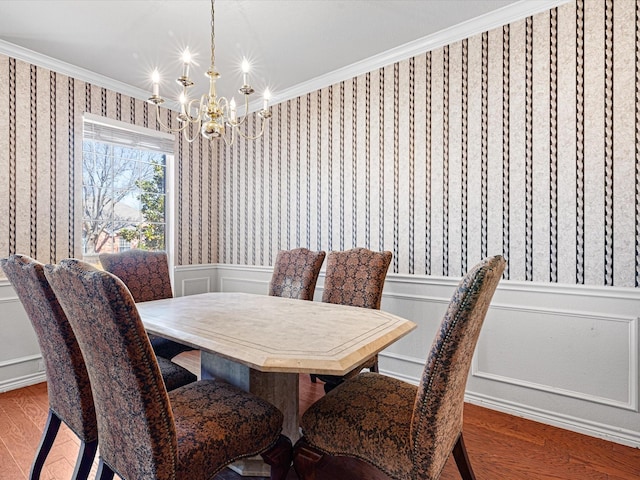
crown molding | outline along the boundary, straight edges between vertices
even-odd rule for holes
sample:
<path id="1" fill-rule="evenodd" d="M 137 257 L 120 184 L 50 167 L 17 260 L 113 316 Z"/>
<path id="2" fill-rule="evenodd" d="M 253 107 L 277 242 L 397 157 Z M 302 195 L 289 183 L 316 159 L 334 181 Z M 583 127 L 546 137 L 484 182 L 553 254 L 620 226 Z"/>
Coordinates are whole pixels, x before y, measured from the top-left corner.
<path id="1" fill-rule="evenodd" d="M 574 0 L 521 0 L 512 4 L 462 23 L 416 40 L 379 54 L 296 85 L 288 89 L 276 93 L 271 100 L 273 104 L 282 102 L 315 91 L 378 69 L 440 47 L 448 45 L 507 24 L 551 9 L 573 1 Z"/>
<path id="2" fill-rule="evenodd" d="M 8 56 L 73 78 L 82 81 L 133 97 L 142 100 L 146 101 L 149 96 L 149 92 L 100 74 L 62 61 L 0 39 L 0 53 Z"/>
<path id="3" fill-rule="evenodd" d="M 433 34 L 416 40 L 334 71 L 328 73 L 276 93 L 271 101 L 271 105 L 289 100 L 394 63 L 414 56 L 470 37 L 475 35 L 562 5 L 574 0 L 521 0 L 515 3 Z M 56 59 L 2 40 L 0 40 L 0 53 L 59 73 L 145 101 L 149 97 L 149 92 L 111 78 Z M 255 100 L 248 105 L 251 112 L 261 109 L 262 100 Z M 166 107 L 176 110 L 177 104 Z"/>

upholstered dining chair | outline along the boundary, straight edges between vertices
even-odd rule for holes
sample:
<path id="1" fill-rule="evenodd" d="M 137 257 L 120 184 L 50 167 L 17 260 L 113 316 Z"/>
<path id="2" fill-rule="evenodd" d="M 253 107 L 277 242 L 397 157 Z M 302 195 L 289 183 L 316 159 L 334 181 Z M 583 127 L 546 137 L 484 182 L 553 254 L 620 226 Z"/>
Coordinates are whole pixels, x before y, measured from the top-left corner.
<path id="1" fill-rule="evenodd" d="M 62 421 L 80 438 L 80 449 L 72 479 L 87 479 L 90 471 L 97 446 L 97 424 L 91 388 L 83 357 L 70 324 L 44 274 L 44 265 L 26 256 L 16 254 L 0 260 L 0 265 L 14 288 L 26 311 L 36 333 L 45 366 L 49 404 L 48 417 L 37 453 L 31 468 L 30 479 L 34 480 L 39 478 L 46 459 L 57 435 Z M 165 359 L 159 359 L 162 374 L 167 388 L 171 390 L 196 380 L 196 376 L 187 370 Z"/>
<path id="2" fill-rule="evenodd" d="M 317 279 L 326 254 L 324 251 L 312 251 L 306 248 L 297 248 L 290 250 L 280 250 L 277 255 L 272 276 L 269 287 L 269 295 L 304 300 L 313 300 Z"/>
<path id="3" fill-rule="evenodd" d="M 380 309 L 385 278 L 392 258 L 392 253 L 388 251 L 377 252 L 364 248 L 356 248 L 346 251 L 332 251 L 328 254 L 322 301 L 328 303 L 339 304 L 374 309 Z M 378 372 L 378 357 L 376 355 L 349 372 L 345 376 L 325 375 L 315 375 L 325 382 L 324 389 L 328 392 L 344 381 L 356 375 L 365 368 L 375 372 Z"/>
<path id="4" fill-rule="evenodd" d="M 105 271 L 112 273 L 122 280 L 131 292 L 135 302 L 140 302 L 170 298 L 174 297 L 170 279 L 167 254 L 162 251 L 149 251 L 137 249 L 132 249 L 116 253 L 99 253 L 99 260 Z M 150 334 L 149 337 L 153 348 L 157 356 L 170 359 L 185 351 L 193 350 L 193 348 L 159 336 Z"/>
<path id="5" fill-rule="evenodd" d="M 301 480 L 315 480 L 315 468 L 328 456 L 344 456 L 397 480 L 438 479 L 448 457 L 452 452 L 463 480 L 475 479 L 465 448 L 462 435 L 464 394 L 471 361 L 480 331 L 491 300 L 505 267 L 505 260 L 499 255 L 484 260 L 469 271 L 455 291 L 432 345 L 418 386 L 376 373 L 363 373 L 344 383 L 311 406 L 304 414 L 301 421 L 303 436 L 294 447 L 294 466 Z"/>
<path id="6" fill-rule="evenodd" d="M 306 248 L 299 248 L 291 250 L 280 250 L 277 255 L 271 280 L 269 286 L 269 295 L 281 297 L 312 301 L 314 296 L 318 276 L 326 255 L 325 251 L 312 251 Z M 310 374 L 311 382 L 316 383 L 316 374 Z"/>
<path id="7" fill-rule="evenodd" d="M 281 434 L 283 414 L 268 402 L 227 383 L 215 380 L 198 381 L 169 392 L 164 387 L 154 354 L 130 292 L 118 277 L 78 260 L 68 259 L 57 265 L 46 265 L 45 273 L 70 321 L 85 359 L 93 394 L 98 423 L 100 457 L 97 480 L 113 479 L 114 473 L 128 480 L 208 480 L 228 464 L 242 457 L 260 454 L 271 467 L 271 479 L 285 479 L 291 463 L 291 442 Z"/>

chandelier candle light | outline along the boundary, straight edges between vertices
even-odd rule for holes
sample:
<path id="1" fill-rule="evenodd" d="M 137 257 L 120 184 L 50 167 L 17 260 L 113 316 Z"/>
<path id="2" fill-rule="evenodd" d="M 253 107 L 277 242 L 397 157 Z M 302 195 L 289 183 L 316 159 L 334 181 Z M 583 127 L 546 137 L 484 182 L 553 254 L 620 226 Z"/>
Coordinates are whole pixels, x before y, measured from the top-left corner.
<path id="1" fill-rule="evenodd" d="M 159 105 L 165 101 L 159 94 L 160 75 L 156 68 L 152 74 L 152 96 L 147 100 L 156 106 L 158 123 L 166 130 L 173 133 L 182 132 L 187 142 L 192 142 L 198 137 L 198 133 L 190 137 L 188 125 L 194 125 L 196 131 L 201 133 L 206 139 L 214 139 L 223 138 L 226 144 L 233 144 L 236 132 L 242 137 L 251 140 L 255 140 L 264 134 L 265 127 L 271 115 L 268 106 L 270 95 L 268 88 L 264 93 L 263 108 L 257 114 L 261 119 L 261 125 L 259 133 L 254 136 L 249 136 L 243 133 L 239 127 L 245 123 L 249 110 L 249 96 L 255 92 L 248 82 L 250 66 L 245 57 L 242 62 L 243 84 L 238 90 L 244 97 L 244 115 L 238 117 L 236 102 L 233 97 L 230 101 L 225 97 L 216 97 L 216 82 L 220 75 L 215 69 L 214 65 L 215 55 L 214 0 L 211 0 L 211 61 L 209 69 L 206 73 L 210 81 L 208 94 L 203 94 L 200 99 L 189 99 L 187 90 L 195 84 L 189 77 L 189 71 L 192 60 L 188 48 L 183 52 L 182 59 L 183 64 L 181 76 L 175 80 L 183 87 L 179 99 L 181 110 L 177 118 L 179 124 L 175 127 L 161 123 L 159 112 Z M 231 134 L 226 134 L 229 129 Z"/>

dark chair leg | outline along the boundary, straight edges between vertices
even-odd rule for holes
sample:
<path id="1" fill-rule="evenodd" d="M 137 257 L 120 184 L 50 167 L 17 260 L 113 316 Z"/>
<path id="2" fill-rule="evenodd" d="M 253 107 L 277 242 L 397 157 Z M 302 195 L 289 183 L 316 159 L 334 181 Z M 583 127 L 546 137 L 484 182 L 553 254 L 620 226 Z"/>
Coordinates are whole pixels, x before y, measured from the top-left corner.
<path id="1" fill-rule="evenodd" d="M 285 480 L 289 472 L 292 460 L 292 444 L 289 438 L 282 435 L 281 434 L 275 445 L 267 451 L 261 454 L 263 459 L 271 468 L 270 480 Z"/>
<path id="2" fill-rule="evenodd" d="M 47 419 L 41 441 L 35 458 L 31 468 L 29 479 L 32 480 L 38 480 L 40 476 L 46 458 L 51 449 L 61 424 L 60 418 L 51 410 L 49 410 Z"/>
<path id="3" fill-rule="evenodd" d="M 72 480 L 86 480 L 89 476 L 98 445 L 98 441 L 96 440 L 92 442 L 81 442 L 80 448 L 74 472 L 72 476 Z"/>
<path id="4" fill-rule="evenodd" d="M 328 393 L 345 381 L 342 377 L 334 377 L 336 378 L 326 379 L 323 387 L 326 395 L 327 392 Z"/>
<path id="5" fill-rule="evenodd" d="M 318 451 L 307 443 L 306 439 L 303 437 L 295 444 L 293 452 L 293 462 L 294 468 L 300 480 L 316 480 L 316 470 L 324 456 L 324 454 Z"/>
<path id="6" fill-rule="evenodd" d="M 370 372 L 379 373 L 379 365 L 377 359 L 374 364 L 370 369 Z"/>
<path id="7" fill-rule="evenodd" d="M 461 476 L 463 480 L 477 480 L 473 472 L 467 453 L 464 443 L 462 433 L 460 435 L 454 447 L 453 452 L 454 458 L 459 471 Z"/>
<path id="8" fill-rule="evenodd" d="M 114 476 L 114 471 L 100 459 L 96 476 L 96 480 L 112 480 Z"/>

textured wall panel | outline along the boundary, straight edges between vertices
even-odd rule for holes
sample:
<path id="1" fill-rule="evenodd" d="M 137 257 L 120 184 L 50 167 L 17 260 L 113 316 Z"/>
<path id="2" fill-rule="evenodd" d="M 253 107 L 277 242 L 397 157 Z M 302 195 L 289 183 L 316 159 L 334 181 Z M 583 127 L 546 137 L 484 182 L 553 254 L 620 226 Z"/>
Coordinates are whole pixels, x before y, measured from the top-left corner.
<path id="1" fill-rule="evenodd" d="M 229 177 L 217 187 L 227 191 L 228 204 L 219 206 L 235 226 L 219 237 L 230 263 L 269 265 L 279 248 L 346 249 L 362 245 L 394 252 L 391 272 L 457 276 L 484 256 L 501 252 L 510 260 L 504 278 L 541 282 L 635 286 L 638 274 L 637 154 L 636 85 L 638 81 L 636 2 L 590 2 L 578 1 L 388 66 L 272 107 L 273 115 L 267 134 L 265 154 L 244 153 L 245 144 L 224 152 L 220 160 Z M 244 253 L 243 239 L 246 216 L 266 219 L 270 230 L 264 238 L 264 260 Z M 256 202 L 257 212 L 236 205 L 251 197 L 253 186 L 244 176 L 254 163 L 268 165 L 265 181 L 266 202 Z M 303 218 L 298 211 L 304 204 L 314 232 L 305 236 Z"/>
<path id="2" fill-rule="evenodd" d="M 0 257 L 16 252 L 32 256 L 43 262 L 54 262 L 63 258 L 81 255 L 82 116 L 86 112 L 157 130 L 155 110 L 142 101 L 50 71 L 0 54 Z M 218 180 L 209 170 L 213 157 L 200 141 L 193 144 L 178 140 L 175 147 L 176 201 L 176 262 L 188 264 L 217 262 L 217 257 L 209 245 L 217 245 L 217 205 L 212 195 Z M 169 122 L 170 112 L 162 108 L 162 122 Z"/>
<path id="3" fill-rule="evenodd" d="M 264 137 L 256 142 L 239 141 L 232 146 L 175 140 L 175 258 L 177 264 L 224 263 L 271 265 L 279 248 L 345 249 L 357 246 L 393 251 L 392 272 L 457 276 L 485 255 L 502 253 L 510 260 L 504 278 L 545 282 L 630 286 L 640 283 L 638 119 L 638 2 L 576 2 L 364 74 L 272 107 L 273 116 Z M 0 62 L 0 254 L 25 251 L 46 262 L 80 254 L 81 115 L 86 112 L 157 129 L 155 109 L 142 101 L 4 56 Z M 249 133 L 258 128 L 252 117 L 245 127 Z M 172 112 L 162 109 L 161 120 L 171 121 Z"/>

